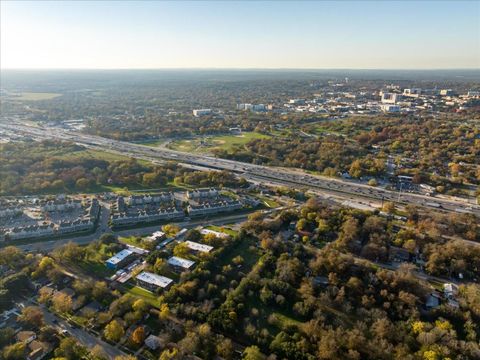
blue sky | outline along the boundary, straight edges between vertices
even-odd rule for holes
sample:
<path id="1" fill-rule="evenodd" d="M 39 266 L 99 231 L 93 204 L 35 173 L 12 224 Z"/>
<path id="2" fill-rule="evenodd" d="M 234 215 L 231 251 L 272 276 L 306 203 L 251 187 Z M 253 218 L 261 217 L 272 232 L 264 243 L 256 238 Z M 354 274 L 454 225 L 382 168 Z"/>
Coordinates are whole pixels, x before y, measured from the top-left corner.
<path id="1" fill-rule="evenodd" d="M 2 68 L 360 68 L 480 68 L 480 1 L 316 1 L 297 2 L 281 1 L 194 2 L 142 1 L 93 1 L 51 2 L 1 1 L 1 41 L 0 64 Z"/>

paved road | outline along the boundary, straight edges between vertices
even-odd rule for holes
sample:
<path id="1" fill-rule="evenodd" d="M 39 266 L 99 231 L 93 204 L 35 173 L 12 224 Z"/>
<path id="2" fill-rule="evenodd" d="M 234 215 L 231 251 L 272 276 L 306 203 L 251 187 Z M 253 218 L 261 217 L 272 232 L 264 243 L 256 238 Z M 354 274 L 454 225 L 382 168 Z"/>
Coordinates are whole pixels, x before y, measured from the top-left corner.
<path id="1" fill-rule="evenodd" d="M 480 216 L 480 207 L 470 202 L 459 199 L 449 199 L 434 197 L 429 197 L 411 193 L 400 193 L 347 180 L 327 178 L 320 176 L 307 174 L 301 170 L 262 166 L 208 156 L 181 152 L 163 148 L 157 148 L 99 137 L 58 128 L 33 127 L 13 122 L 10 124 L 0 123 L 0 128 L 8 132 L 22 133 L 37 139 L 47 139 L 56 138 L 72 142 L 91 148 L 121 154 L 132 157 L 157 162 L 161 160 L 172 160 L 188 164 L 212 169 L 227 170 L 240 174 L 245 177 L 267 180 L 276 184 L 294 187 L 306 187 L 312 189 L 320 189 L 348 197 L 358 197 L 397 202 L 404 204 L 413 204 L 421 207 L 439 209 L 452 212 L 470 212 Z"/>
<path id="2" fill-rule="evenodd" d="M 109 359 L 113 359 L 118 356 L 125 356 L 126 354 L 119 349 L 111 345 L 92 335 L 86 331 L 81 328 L 73 327 L 66 322 L 65 320 L 50 312 L 44 305 L 35 303 L 31 301 L 27 301 L 32 305 L 40 306 L 43 312 L 45 322 L 49 325 L 55 327 L 60 330 L 67 330 L 70 334 L 70 335 L 76 339 L 85 346 L 90 349 L 98 345 L 102 348 Z"/>
<path id="3" fill-rule="evenodd" d="M 104 232 L 103 229 L 100 225 L 96 232 L 90 235 L 74 237 L 64 239 L 41 242 L 37 242 L 30 244 L 16 246 L 25 251 L 38 251 L 47 252 L 70 242 L 74 242 L 80 245 L 84 245 L 98 239 Z M 193 219 L 190 221 L 176 222 L 177 225 L 183 228 L 192 228 L 203 225 L 223 225 L 246 221 L 248 214 L 243 213 L 241 214 L 232 214 L 212 219 Z M 141 236 L 148 235 L 156 231 L 158 231 L 161 225 L 152 225 L 154 226 L 113 231 L 107 228 L 106 232 L 112 232 L 118 236 Z"/>

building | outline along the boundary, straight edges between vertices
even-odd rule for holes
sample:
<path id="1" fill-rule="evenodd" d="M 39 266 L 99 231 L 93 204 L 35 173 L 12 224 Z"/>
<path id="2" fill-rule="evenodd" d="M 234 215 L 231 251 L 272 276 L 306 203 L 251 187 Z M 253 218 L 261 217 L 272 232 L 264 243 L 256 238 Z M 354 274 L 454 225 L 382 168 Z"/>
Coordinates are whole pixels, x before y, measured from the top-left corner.
<path id="1" fill-rule="evenodd" d="M 451 89 L 441 89 L 440 91 L 440 95 L 443 96 L 451 96 L 455 95 L 454 91 Z"/>
<path id="2" fill-rule="evenodd" d="M 396 113 L 400 112 L 401 109 L 400 106 L 396 105 L 385 104 L 381 105 L 381 109 L 383 112 L 392 113 Z"/>
<path id="3" fill-rule="evenodd" d="M 189 248 L 190 249 L 196 251 L 205 253 L 209 253 L 213 248 L 213 247 L 208 245 L 202 244 L 195 242 L 191 241 L 187 241 L 185 242 Z"/>
<path id="4" fill-rule="evenodd" d="M 175 270 L 181 270 L 179 271 L 185 270 L 189 270 L 194 266 L 195 262 L 190 260 L 174 256 L 172 257 L 171 257 L 167 260 L 168 264 L 172 266 Z"/>
<path id="5" fill-rule="evenodd" d="M 413 97 L 418 97 L 421 95 L 422 91 L 422 89 L 418 88 L 412 88 L 408 89 L 404 89 L 403 94 L 404 96 Z"/>
<path id="6" fill-rule="evenodd" d="M 201 229 L 200 232 L 203 235 L 207 235 L 211 234 L 214 235 L 219 238 L 227 238 L 231 235 L 226 234 L 228 233 L 220 232 L 208 229 Z"/>
<path id="7" fill-rule="evenodd" d="M 166 234 L 165 233 L 161 231 L 156 231 L 158 232 L 154 232 L 151 236 L 146 238 L 146 240 L 151 242 L 160 241 L 164 240 L 166 238 Z"/>
<path id="8" fill-rule="evenodd" d="M 151 291 L 155 291 L 160 288 L 167 289 L 173 282 L 173 280 L 169 278 L 152 273 L 148 272 L 141 272 L 136 278 L 138 285 Z"/>
<path id="9" fill-rule="evenodd" d="M 190 216 L 202 216 L 214 214 L 222 212 L 229 212 L 237 210 L 243 208 L 241 202 L 237 200 L 221 200 L 217 201 L 204 202 L 194 205 L 190 204 L 187 208 L 188 212 Z"/>
<path id="10" fill-rule="evenodd" d="M 209 189 L 199 189 L 195 190 L 187 191 L 186 195 L 189 200 L 209 199 L 218 197 L 220 195 L 218 190 L 213 188 Z"/>
<path id="11" fill-rule="evenodd" d="M 153 335 L 149 335 L 145 340 L 144 342 L 147 347 L 152 350 L 155 350 L 165 345 L 163 341 L 157 336 Z"/>
<path id="12" fill-rule="evenodd" d="M 142 205 L 151 204 L 157 204 L 169 202 L 173 201 L 174 199 L 173 193 L 169 192 L 165 192 L 157 194 L 149 195 L 151 194 L 143 195 L 132 195 L 128 197 L 125 202 L 128 206 Z"/>
<path id="13" fill-rule="evenodd" d="M 381 102 L 385 104 L 395 104 L 401 99 L 401 95 L 396 93 L 390 93 L 386 92 L 388 93 L 382 93 L 382 95 Z"/>
<path id="14" fill-rule="evenodd" d="M 15 336 L 15 337 L 18 342 L 22 342 L 28 344 L 37 338 L 36 335 L 36 333 L 32 331 L 19 331 Z"/>
<path id="15" fill-rule="evenodd" d="M 134 252 L 128 249 L 124 249 L 115 255 L 110 258 L 105 262 L 107 267 L 114 270 L 126 265 L 131 262 L 132 262 L 135 257 L 136 256 Z"/>
<path id="16" fill-rule="evenodd" d="M 175 207 L 171 207 L 150 211 L 143 210 L 139 210 L 136 212 L 130 212 L 113 213 L 111 217 L 111 224 L 114 226 L 129 226 L 134 225 L 140 223 L 144 223 L 160 221 L 180 219 L 185 216 L 183 210 L 179 210 Z"/>
<path id="17" fill-rule="evenodd" d="M 196 117 L 204 116 L 212 114 L 212 110 L 210 109 L 194 109 L 193 111 L 193 115 Z"/>

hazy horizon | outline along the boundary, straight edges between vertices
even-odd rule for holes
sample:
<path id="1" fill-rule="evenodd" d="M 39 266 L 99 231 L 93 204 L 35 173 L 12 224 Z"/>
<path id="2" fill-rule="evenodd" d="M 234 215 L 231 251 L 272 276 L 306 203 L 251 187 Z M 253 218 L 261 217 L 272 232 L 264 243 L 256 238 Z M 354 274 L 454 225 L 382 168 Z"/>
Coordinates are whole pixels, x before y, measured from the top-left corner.
<path id="1" fill-rule="evenodd" d="M 1 69 L 62 70 L 204 69 L 319 70 L 423 70 L 480 69 L 480 2 L 462 1 L 422 1 L 414 3 L 394 1 L 288 2 L 246 1 L 242 2 L 188 1 L 179 2 L 159 1 L 119 1 L 67 1 L 63 2 L 41 1 L 1 2 L 1 52 L 0 65 Z"/>

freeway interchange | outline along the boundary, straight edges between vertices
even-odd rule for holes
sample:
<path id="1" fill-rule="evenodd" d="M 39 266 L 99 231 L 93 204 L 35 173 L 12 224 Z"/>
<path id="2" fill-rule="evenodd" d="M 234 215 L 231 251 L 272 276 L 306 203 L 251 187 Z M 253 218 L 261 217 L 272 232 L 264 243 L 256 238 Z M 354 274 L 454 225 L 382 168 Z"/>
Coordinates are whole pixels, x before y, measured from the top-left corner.
<path id="1" fill-rule="evenodd" d="M 155 148 L 148 146 L 105 138 L 54 127 L 35 127 L 17 123 L 6 124 L 0 122 L 0 129 L 17 134 L 23 134 L 35 139 L 55 139 L 74 142 L 83 146 L 108 152 L 117 153 L 135 158 L 147 160 L 157 163 L 166 160 L 178 161 L 192 167 L 232 171 L 251 181 L 260 182 L 267 182 L 271 184 L 296 188 L 305 188 L 309 190 L 322 192 L 349 199 L 368 199 L 376 201 L 390 201 L 405 205 L 411 204 L 416 206 L 450 212 L 467 212 L 480 216 L 480 207 L 459 199 L 447 199 L 410 193 L 401 193 L 367 185 L 356 182 L 330 178 L 308 174 L 299 170 L 250 164 L 236 161 L 209 156 L 176 151 L 165 148 Z"/>

